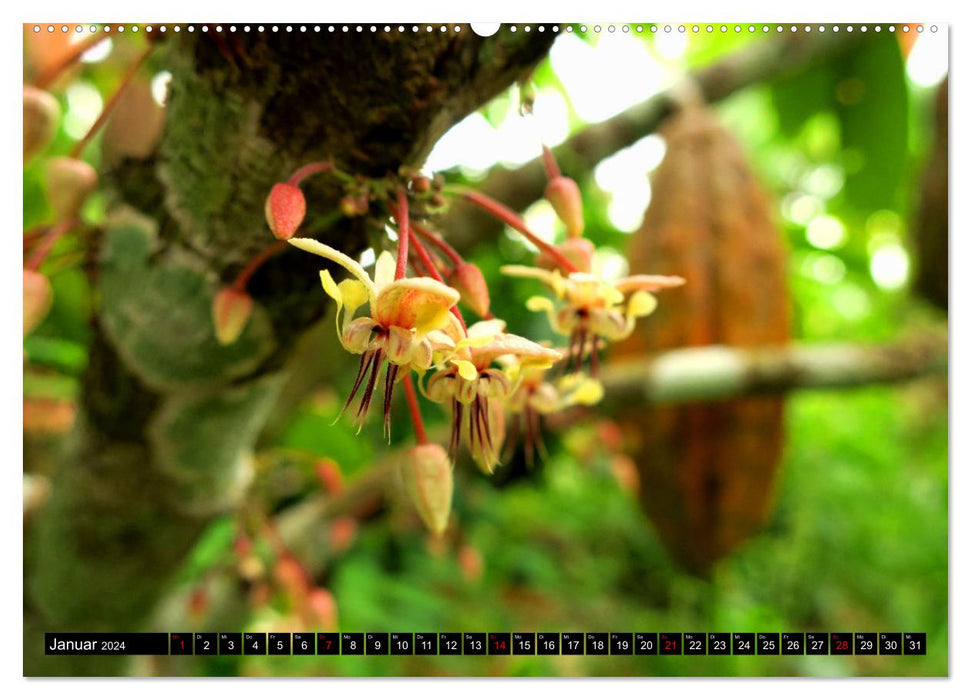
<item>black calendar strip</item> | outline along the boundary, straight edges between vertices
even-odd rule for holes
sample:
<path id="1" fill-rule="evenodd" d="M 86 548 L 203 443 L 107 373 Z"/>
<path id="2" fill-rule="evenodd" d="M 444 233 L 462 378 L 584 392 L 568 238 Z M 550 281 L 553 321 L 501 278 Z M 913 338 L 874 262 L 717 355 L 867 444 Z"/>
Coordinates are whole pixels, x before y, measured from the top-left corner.
<path id="1" fill-rule="evenodd" d="M 303 655 L 330 656 L 390 656 L 413 655 L 456 656 L 551 655 L 618 656 L 673 656 L 926 655 L 926 633 L 874 632 L 816 632 L 802 633 L 752 632 L 444 632 L 307 632 L 301 633 L 211 632 L 178 633 L 45 633 L 45 654 L 50 655 L 143 655 L 280 656 Z"/>

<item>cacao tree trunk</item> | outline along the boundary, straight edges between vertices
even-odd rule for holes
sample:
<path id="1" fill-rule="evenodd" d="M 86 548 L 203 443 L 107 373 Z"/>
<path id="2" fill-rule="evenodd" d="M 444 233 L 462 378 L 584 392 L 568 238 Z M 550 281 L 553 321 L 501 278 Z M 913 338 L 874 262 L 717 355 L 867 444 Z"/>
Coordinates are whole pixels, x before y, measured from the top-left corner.
<path id="1" fill-rule="evenodd" d="M 97 284 L 100 300 L 89 364 L 83 379 L 78 420 L 53 481 L 52 495 L 25 534 L 25 674 L 111 673 L 112 659 L 42 656 L 43 631 L 136 631 L 143 625 L 201 531 L 214 517 L 232 511 L 249 483 L 251 450 L 286 376 L 286 363 L 296 340 L 324 311 L 315 258 L 287 250 L 262 267 L 247 286 L 257 305 L 240 341 L 225 348 L 215 341 L 209 311 L 219 284 L 228 284 L 246 261 L 272 241 L 263 216 L 263 202 L 271 186 L 305 162 L 331 158 L 346 171 L 379 177 L 421 163 L 444 130 L 525 74 L 546 54 L 554 33 L 501 32 L 485 40 L 463 25 L 460 31 L 405 33 L 181 33 L 160 46 L 154 60 L 172 74 L 164 133 L 156 151 L 146 159 L 122 161 L 107 176 L 113 205 L 99 253 Z M 351 252 L 366 247 L 369 221 L 330 218 L 340 193 L 324 175 L 307 184 L 308 216 L 303 231 Z"/>

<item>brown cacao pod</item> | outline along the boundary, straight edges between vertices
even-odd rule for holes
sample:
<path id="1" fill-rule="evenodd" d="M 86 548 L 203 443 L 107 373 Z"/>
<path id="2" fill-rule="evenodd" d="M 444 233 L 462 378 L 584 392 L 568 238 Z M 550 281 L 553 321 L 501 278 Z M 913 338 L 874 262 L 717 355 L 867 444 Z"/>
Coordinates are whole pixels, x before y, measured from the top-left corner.
<path id="1" fill-rule="evenodd" d="M 948 286 L 949 282 L 948 265 L 949 250 L 948 241 L 948 82 L 946 78 L 938 90 L 936 97 L 933 146 L 922 181 L 921 196 L 914 228 L 917 266 L 914 282 L 914 289 L 941 309 L 948 311 Z"/>
<path id="2" fill-rule="evenodd" d="M 652 198 L 641 228 L 632 238 L 628 251 L 632 271 L 684 276 L 687 285 L 663 292 L 657 312 L 640 324 L 634 335 L 614 349 L 612 358 L 646 357 L 668 349 L 714 344 L 748 346 L 783 344 L 790 338 L 785 249 L 769 201 L 757 181 L 739 144 L 706 107 L 692 106 L 673 115 L 661 129 L 668 149 L 653 179 Z M 734 400 L 666 406 L 631 407 L 621 419 L 635 443 L 630 446 L 640 474 L 640 501 L 670 552 L 691 571 L 702 574 L 766 523 L 770 509 L 774 480 L 783 448 L 783 397 L 756 397 Z"/>

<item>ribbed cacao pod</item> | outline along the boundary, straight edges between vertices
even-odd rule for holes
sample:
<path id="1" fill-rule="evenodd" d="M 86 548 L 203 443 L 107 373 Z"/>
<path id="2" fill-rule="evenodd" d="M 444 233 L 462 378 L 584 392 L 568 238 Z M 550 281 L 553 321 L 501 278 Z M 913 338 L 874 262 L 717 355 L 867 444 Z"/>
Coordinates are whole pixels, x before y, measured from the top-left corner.
<path id="1" fill-rule="evenodd" d="M 683 287 L 666 291 L 655 314 L 641 322 L 635 334 L 614 349 L 612 358 L 644 357 L 675 348 L 716 344 L 744 347 L 785 344 L 790 336 L 785 252 L 770 204 L 738 143 L 707 108 L 693 105 L 671 116 L 662 129 L 668 149 L 653 179 L 652 198 L 641 228 L 632 238 L 628 252 L 632 271 L 683 276 L 688 281 Z M 702 575 L 764 525 L 770 512 L 774 482 L 783 449 L 783 397 L 756 397 L 734 400 L 666 406 L 631 407 L 621 419 L 635 443 L 630 446 L 640 474 L 640 501 L 670 552 L 689 570 Z"/>
<path id="2" fill-rule="evenodd" d="M 947 311 L 949 277 L 948 270 L 949 254 L 948 235 L 949 229 L 948 208 L 948 81 L 946 78 L 939 88 L 936 97 L 933 146 L 922 181 L 920 201 L 914 227 L 915 233 L 914 238 L 917 262 L 913 289 L 940 308 Z"/>

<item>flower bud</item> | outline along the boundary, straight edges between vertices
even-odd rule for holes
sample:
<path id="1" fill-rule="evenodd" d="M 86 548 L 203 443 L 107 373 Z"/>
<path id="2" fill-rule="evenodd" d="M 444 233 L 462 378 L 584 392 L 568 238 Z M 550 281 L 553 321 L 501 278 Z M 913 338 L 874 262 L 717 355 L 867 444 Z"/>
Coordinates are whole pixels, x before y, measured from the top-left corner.
<path id="1" fill-rule="evenodd" d="M 239 535 L 234 540 L 233 547 L 234 552 L 237 558 L 242 558 L 252 554 L 253 549 L 251 540 L 244 535 Z"/>
<path id="2" fill-rule="evenodd" d="M 424 194 L 430 191 L 432 184 L 431 180 L 425 176 L 416 176 L 411 182 L 411 186 L 414 191 L 419 194 Z"/>
<path id="3" fill-rule="evenodd" d="M 315 470 L 318 478 L 328 495 L 334 496 L 338 496 L 343 492 L 344 486 L 344 478 L 339 466 L 335 461 L 326 458 L 319 461 L 315 464 Z"/>
<path id="4" fill-rule="evenodd" d="M 265 202 L 265 214 L 268 225 L 276 238 L 286 240 L 293 236 L 303 221 L 306 211 L 306 202 L 303 194 L 299 187 L 286 183 L 279 183 L 274 185 Z"/>
<path id="5" fill-rule="evenodd" d="M 193 589 L 189 596 L 188 603 L 188 611 L 191 618 L 196 621 L 201 621 L 208 611 L 210 607 L 210 597 L 207 590 L 202 584 Z"/>
<path id="6" fill-rule="evenodd" d="M 488 316 L 490 307 L 490 299 L 488 287 L 481 270 L 474 264 L 466 262 L 457 266 L 449 276 L 447 283 L 460 293 L 462 301 L 466 304 L 479 316 L 484 318 Z"/>
<path id="7" fill-rule="evenodd" d="M 23 332 L 25 336 L 30 334 L 46 317 L 52 305 L 52 291 L 50 283 L 46 276 L 34 270 L 24 269 L 23 274 Z"/>
<path id="8" fill-rule="evenodd" d="M 545 197 L 552 205 L 557 215 L 566 226 L 570 237 L 574 238 L 582 236 L 584 225 L 581 194 L 576 182 L 570 178 L 563 176 L 557 176 L 550 180 L 545 190 Z"/>
<path id="9" fill-rule="evenodd" d="M 319 629 L 324 629 L 333 630 L 337 628 L 337 606 L 335 598 L 327 589 L 321 588 L 315 588 L 308 597 L 307 602 L 308 609 L 311 619 L 307 621 Z"/>
<path id="10" fill-rule="evenodd" d="M 60 115 L 60 108 L 56 99 L 49 92 L 26 85 L 23 89 L 23 157 L 25 163 L 46 147 L 55 136 Z"/>
<path id="11" fill-rule="evenodd" d="M 465 545 L 458 551 L 458 562 L 464 578 L 468 583 L 473 583 L 481 579 L 483 573 L 484 565 L 482 556 L 478 549 L 470 545 Z"/>
<path id="12" fill-rule="evenodd" d="M 285 554 L 278 557 L 273 568 L 273 577 L 279 587 L 288 594 L 297 598 L 304 596 L 307 592 L 308 584 L 307 577 L 301 564 L 291 555 Z"/>
<path id="13" fill-rule="evenodd" d="M 339 206 L 342 215 L 349 218 L 354 217 L 358 215 L 357 204 L 356 199 L 350 195 L 346 195 L 340 199 Z"/>
<path id="14" fill-rule="evenodd" d="M 409 450 L 406 461 L 402 468 L 406 488 L 420 516 L 430 531 L 437 535 L 443 534 L 447 526 L 451 505 L 453 486 L 452 466 L 446 450 L 438 444 L 416 445 Z"/>
<path id="15" fill-rule="evenodd" d="M 46 172 L 46 185 L 48 200 L 55 214 L 56 220 L 65 220 L 76 216 L 84 203 L 98 185 L 98 176 L 94 168 L 84 161 L 68 157 L 55 157 L 49 162 Z"/>
<path id="16" fill-rule="evenodd" d="M 230 288 L 223 288 L 216 295 L 213 306 L 213 318 L 217 340 L 222 345 L 231 345 L 240 337 L 251 315 L 253 303 L 252 298 L 246 293 Z"/>
<path id="17" fill-rule="evenodd" d="M 330 525 L 328 529 L 328 542 L 333 553 L 337 554 L 346 551 L 353 543 L 356 537 L 358 530 L 357 521 L 351 517 L 344 516 L 336 518 Z"/>
<path id="18" fill-rule="evenodd" d="M 560 244 L 554 246 L 560 253 L 576 266 L 580 272 L 590 272 L 595 248 L 592 242 L 587 239 L 578 237 L 569 239 Z M 536 260 L 537 267 L 554 270 L 558 268 L 560 264 L 545 252 L 541 250 L 538 254 Z"/>

